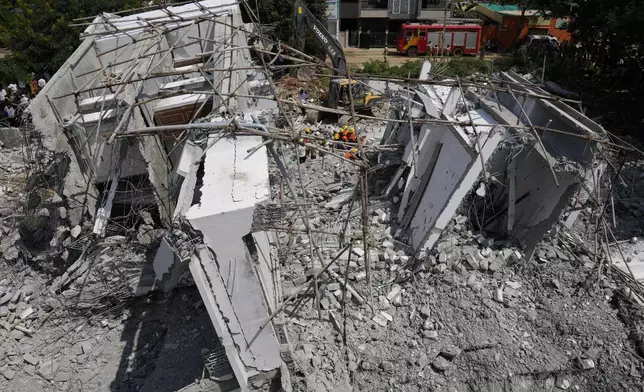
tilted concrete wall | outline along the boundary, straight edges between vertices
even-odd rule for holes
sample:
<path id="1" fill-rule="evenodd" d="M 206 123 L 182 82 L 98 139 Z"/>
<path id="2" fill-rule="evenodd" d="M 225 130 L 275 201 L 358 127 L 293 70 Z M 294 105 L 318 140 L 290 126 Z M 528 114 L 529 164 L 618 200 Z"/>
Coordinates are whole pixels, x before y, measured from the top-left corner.
<path id="1" fill-rule="evenodd" d="M 271 324 L 259 332 L 275 303 L 270 261 L 267 257 L 270 253 L 268 242 L 259 234 L 253 236 L 257 252 L 257 266 L 243 238 L 250 234 L 255 204 L 268 200 L 270 193 L 268 174 L 268 160 L 265 146 L 252 154 L 245 153 L 248 149 L 262 143 L 262 138 L 254 136 L 238 136 L 236 140 L 222 139 L 208 149 L 205 159 L 201 202 L 191 207 L 186 216 L 191 225 L 203 234 L 205 243 L 212 252 L 211 260 L 200 258 L 191 261 L 191 271 L 201 275 L 196 281 L 202 294 L 213 296 L 213 306 L 209 312 L 218 329 L 230 334 L 236 346 L 236 356 L 230 357 L 231 363 L 237 361 L 243 368 L 235 372 L 241 385 L 246 381 L 238 378 L 247 373 L 277 369 L 281 363 L 277 338 Z M 212 143 L 217 136 L 213 134 L 208 141 Z M 247 344 L 257 335 L 252 345 Z"/>
<path id="2" fill-rule="evenodd" d="M 42 133 L 44 146 L 50 150 L 68 152 L 71 159 L 69 172 L 66 177 L 64 195 L 67 199 L 70 224 L 75 225 L 81 222 L 82 213 L 86 211 L 93 215 L 95 211 L 96 189 L 86 185 L 88 180 L 87 173 L 82 173 L 78 160 L 82 158 L 78 154 L 80 146 L 71 147 L 61 125 L 59 119 L 73 116 L 76 112 L 76 104 L 73 96 L 57 99 L 55 97 L 72 93 L 87 78 L 81 77 L 77 86 L 71 77 L 72 73 L 78 74 L 91 71 L 101 64 L 92 56 L 87 56 L 93 49 L 94 40 L 90 37 L 84 40 L 79 47 L 43 88 L 32 102 L 33 123 L 37 131 Z"/>
<path id="3" fill-rule="evenodd" d="M 441 143 L 442 146 L 432 173 L 428 172 L 422 175 L 432 175 L 425 190 L 420 189 L 415 192 L 424 192 L 419 205 L 411 221 L 409 229 L 413 246 L 417 247 L 421 244 L 429 231 L 434 225 L 435 221 L 446 205 L 455 188 L 461 181 L 466 170 L 473 160 L 477 158 L 472 149 L 466 145 L 462 145 L 460 140 L 446 127 L 441 127 L 436 129 L 432 129 L 430 133 L 432 140 L 427 142 L 425 147 L 419 152 L 419 157 L 423 157 L 423 163 L 419 162 L 419 167 L 427 168 L 427 164 Z"/>

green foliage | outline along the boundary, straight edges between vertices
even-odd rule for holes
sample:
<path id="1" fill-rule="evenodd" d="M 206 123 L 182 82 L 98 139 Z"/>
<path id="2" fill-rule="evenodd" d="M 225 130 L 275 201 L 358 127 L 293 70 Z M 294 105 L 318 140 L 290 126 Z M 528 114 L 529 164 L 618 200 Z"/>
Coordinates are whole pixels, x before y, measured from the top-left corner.
<path id="1" fill-rule="evenodd" d="M 644 0 L 590 0 L 571 2 L 563 2 L 559 0 L 532 0 L 537 3 L 539 8 L 556 17 L 572 17 L 572 22 L 568 27 L 575 37 L 575 41 L 581 44 L 583 49 L 604 72 L 611 72 L 617 68 L 628 68 L 628 72 L 641 72 L 644 62 Z"/>
<path id="2" fill-rule="evenodd" d="M 381 60 L 369 60 L 360 67 L 356 66 L 350 67 L 353 72 L 380 76 L 384 76 L 398 78 L 419 78 L 423 60 L 407 61 L 401 65 L 391 66 L 386 62 Z M 463 57 L 465 58 L 453 58 L 446 62 L 434 63 L 432 73 L 442 76 L 453 77 L 458 76 L 462 77 L 478 73 L 488 74 L 492 72 L 492 67 L 491 62 L 477 58 Z"/>
<path id="3" fill-rule="evenodd" d="M 5 86 L 9 84 L 20 80 L 26 83 L 28 82 L 30 77 L 29 72 L 27 72 L 23 65 L 14 58 L 10 57 L 5 59 L 0 59 L 0 83 L 3 83 Z"/>
<path id="4" fill-rule="evenodd" d="M 441 74 L 443 76 L 454 77 L 456 76 L 463 77 L 475 74 L 491 74 L 492 70 L 492 62 L 476 57 L 463 57 L 461 58 L 456 58 L 452 59 L 448 62 L 435 64 L 437 74 Z"/>
<path id="5" fill-rule="evenodd" d="M 422 61 L 419 60 L 415 61 L 407 61 L 401 65 L 391 66 L 386 62 L 382 60 L 369 60 L 364 62 L 361 67 L 355 66 L 350 67 L 352 71 L 358 73 L 363 73 L 373 75 L 395 77 L 406 78 L 409 76 L 416 79 L 419 76 L 422 65 Z"/>
<path id="6" fill-rule="evenodd" d="M 294 45 L 295 31 L 295 5 L 296 1 L 290 0 L 249 0 L 248 4 L 255 14 L 259 14 L 260 22 L 264 25 L 270 25 L 274 27 L 273 32 L 275 38 L 288 43 Z M 303 0 L 304 4 L 316 17 L 325 26 L 327 18 L 326 19 L 327 4 L 326 0 Z M 303 31 L 306 35 L 304 52 L 317 54 L 324 53 L 321 47 L 310 31 Z"/>
<path id="7" fill-rule="evenodd" d="M 34 72 L 39 76 L 46 72 L 52 74 L 62 65 L 80 43 L 79 36 L 83 28 L 76 28 L 69 26 L 75 18 L 97 15 L 102 12 L 112 12 L 141 6 L 144 0 L 11 0 L 0 0 L 0 43 L 12 50 L 12 61 L 13 71 L 22 74 Z"/>

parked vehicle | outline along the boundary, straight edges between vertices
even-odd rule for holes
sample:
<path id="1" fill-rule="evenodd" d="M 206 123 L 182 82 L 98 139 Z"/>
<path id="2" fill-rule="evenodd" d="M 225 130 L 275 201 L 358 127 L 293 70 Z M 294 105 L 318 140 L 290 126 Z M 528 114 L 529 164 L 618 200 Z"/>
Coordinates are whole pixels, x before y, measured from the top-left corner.
<path id="1" fill-rule="evenodd" d="M 545 35 L 528 35 L 525 40 L 525 44 L 530 50 L 534 50 L 539 51 L 544 50 L 553 51 L 558 49 L 560 44 L 557 38 L 551 36 Z"/>
<path id="2" fill-rule="evenodd" d="M 303 0 L 297 0 L 295 5 L 296 7 L 295 23 L 298 34 L 304 34 L 305 27 L 311 30 L 314 36 L 321 44 L 327 54 L 331 59 L 334 69 L 334 76 L 330 79 L 328 91 L 323 93 L 321 98 L 325 105 L 331 108 L 347 108 L 351 106 L 352 101 L 349 97 L 353 97 L 354 109 L 358 111 L 368 111 L 375 105 L 381 102 L 383 97 L 372 92 L 363 84 L 356 80 L 348 81 L 350 80 L 341 77 L 346 71 L 346 59 L 342 47 L 323 25 L 304 4 Z"/>
<path id="3" fill-rule="evenodd" d="M 397 50 L 399 54 L 405 54 L 411 57 L 421 54 L 441 54 L 439 53 L 452 54 L 455 56 L 470 55 L 477 55 L 480 50 L 481 25 L 444 25 L 433 24 L 429 25 L 416 23 L 411 24 L 403 24 L 398 35 Z"/>

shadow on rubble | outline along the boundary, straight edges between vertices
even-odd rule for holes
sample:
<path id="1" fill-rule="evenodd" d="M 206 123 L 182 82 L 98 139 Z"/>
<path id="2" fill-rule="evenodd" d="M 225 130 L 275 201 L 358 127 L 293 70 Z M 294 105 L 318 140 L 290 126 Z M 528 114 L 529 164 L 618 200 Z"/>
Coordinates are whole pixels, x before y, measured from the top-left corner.
<path id="1" fill-rule="evenodd" d="M 204 363 L 203 354 L 213 349 L 216 336 L 208 315 L 195 287 L 176 288 L 171 293 L 155 292 L 139 299 L 132 305 L 121 336 L 122 354 L 115 377 L 110 386 L 110 391 L 152 391 L 159 392 L 180 390 L 194 383 L 204 377 Z M 152 269 L 153 252 L 150 253 L 146 267 L 141 274 L 139 285 L 143 288 L 150 285 L 150 275 L 154 276 Z"/>

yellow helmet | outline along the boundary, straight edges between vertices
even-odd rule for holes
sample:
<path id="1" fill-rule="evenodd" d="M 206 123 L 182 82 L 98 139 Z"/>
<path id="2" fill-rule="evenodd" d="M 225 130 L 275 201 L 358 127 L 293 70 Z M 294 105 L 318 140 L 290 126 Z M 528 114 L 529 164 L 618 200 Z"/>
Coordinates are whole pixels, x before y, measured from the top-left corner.
<path id="1" fill-rule="evenodd" d="M 334 139 L 337 140 L 341 137 L 340 136 L 339 133 L 335 133 L 334 135 Z"/>
<path id="2" fill-rule="evenodd" d="M 344 125 L 343 129 L 346 129 L 344 130 L 348 129 L 348 125 Z"/>
<path id="3" fill-rule="evenodd" d="M 355 131 L 355 130 L 352 126 L 352 129 L 351 127 L 349 131 L 352 133 L 356 132 Z"/>
<path id="4" fill-rule="evenodd" d="M 311 133 L 310 128 L 306 128 L 305 131 L 306 133 L 310 133 L 310 131 Z"/>
<path id="5" fill-rule="evenodd" d="M 358 149 L 357 148 L 353 148 L 352 152 L 357 153 L 358 151 Z"/>

